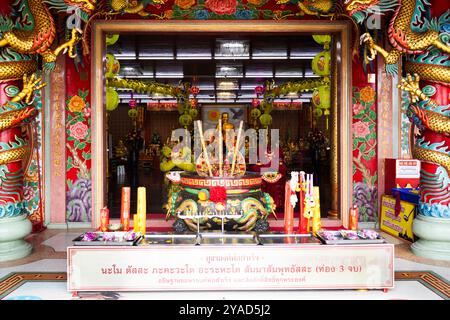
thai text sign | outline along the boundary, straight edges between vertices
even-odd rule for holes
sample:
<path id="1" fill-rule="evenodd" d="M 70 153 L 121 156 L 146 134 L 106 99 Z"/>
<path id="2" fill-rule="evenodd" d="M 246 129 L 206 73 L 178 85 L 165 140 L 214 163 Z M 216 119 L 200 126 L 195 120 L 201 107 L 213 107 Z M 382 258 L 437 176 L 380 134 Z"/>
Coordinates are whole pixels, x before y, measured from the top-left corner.
<path id="1" fill-rule="evenodd" d="M 394 246 L 390 244 L 375 244 L 377 245 L 299 246 L 205 246 L 188 247 L 184 246 L 114 247 L 68 247 L 68 291 L 154 291 L 177 290 L 242 290 L 329 289 L 390 288 L 394 286 Z"/>

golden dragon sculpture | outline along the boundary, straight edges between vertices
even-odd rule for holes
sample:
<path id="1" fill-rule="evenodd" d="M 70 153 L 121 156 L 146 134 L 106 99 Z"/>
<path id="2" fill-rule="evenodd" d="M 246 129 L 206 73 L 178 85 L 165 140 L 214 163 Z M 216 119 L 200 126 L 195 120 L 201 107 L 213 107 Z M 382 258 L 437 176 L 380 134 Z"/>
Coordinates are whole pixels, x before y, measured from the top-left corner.
<path id="1" fill-rule="evenodd" d="M 69 11 L 77 8 L 81 9 L 84 14 L 90 14 L 95 8 L 95 1 L 91 0 L 29 0 L 22 1 L 21 5 L 26 7 L 34 21 L 34 26 L 31 30 L 23 28 L 17 28 L 15 23 L 9 18 L 1 18 L 0 23 L 0 47 L 9 47 L 16 52 L 24 54 L 38 54 L 42 56 L 44 64 L 44 69 L 50 70 L 54 68 L 57 56 L 61 53 L 68 53 L 72 59 L 76 56 L 75 46 L 81 39 L 81 30 L 76 28 L 72 28 L 70 39 L 65 42 L 54 49 L 51 48 L 54 43 L 56 32 L 55 23 L 49 8 L 54 8 L 60 11 Z M 32 70 L 30 65 L 26 71 L 12 64 L 7 65 L 3 65 L 0 70 L 0 77 L 6 79 L 11 76 L 17 71 L 16 78 L 21 78 L 21 72 L 25 71 L 28 73 Z"/>
<path id="2" fill-rule="evenodd" d="M 23 160 L 29 157 L 30 148 L 25 138 L 21 127 L 30 125 L 32 120 L 37 114 L 35 93 L 47 85 L 34 73 L 39 70 L 38 55 L 42 57 L 43 69 L 50 70 L 55 66 L 57 56 L 67 52 L 71 58 L 76 57 L 76 44 L 81 39 L 79 25 L 88 19 L 90 14 L 95 8 L 95 0 L 14 0 L 12 14 L 5 16 L 0 16 L 0 160 L 0 218 L 7 217 L 12 217 L 24 214 L 23 191 L 24 167 Z M 50 11 L 65 12 L 73 18 L 74 25 L 70 33 L 70 39 L 64 40 L 63 44 L 57 45 L 57 33 L 55 22 Z"/>
<path id="3" fill-rule="evenodd" d="M 440 28 L 445 22 L 442 20 L 448 20 L 448 14 L 440 19 L 434 19 L 424 22 L 424 27 L 413 29 L 411 25 L 413 19 L 425 19 L 419 16 L 425 11 L 427 5 L 425 0 L 352 0 L 346 2 L 345 9 L 351 17 L 360 23 L 371 14 L 384 14 L 390 11 L 394 11 L 392 18 L 390 20 L 388 30 L 388 38 L 392 48 L 389 52 L 376 43 L 370 33 L 365 33 L 360 37 L 361 42 L 367 45 L 368 52 L 367 59 L 372 61 L 378 53 L 382 55 L 386 62 L 386 69 L 388 73 L 392 74 L 397 72 L 397 63 L 403 54 L 419 54 L 424 53 L 432 46 L 440 50 L 445 53 L 450 53 L 450 48 Z"/>
<path id="4" fill-rule="evenodd" d="M 390 74 L 398 73 L 398 63 L 401 56 L 406 55 L 404 69 L 408 73 L 406 79 L 402 79 L 398 87 L 408 92 L 410 103 L 407 110 L 407 114 L 411 122 L 421 131 L 410 143 L 412 147 L 412 156 L 422 161 L 421 176 L 421 196 L 419 204 L 419 213 L 426 216 L 444 218 L 450 218 L 450 108 L 448 90 L 450 83 L 450 10 L 445 3 L 436 1 L 433 5 L 426 0 L 352 0 L 346 2 L 346 10 L 358 23 L 362 23 L 372 14 L 385 14 L 389 11 L 393 12 L 389 24 L 387 35 L 392 48 L 390 52 L 377 44 L 370 34 L 366 33 L 361 36 L 361 42 L 365 44 L 368 52 L 367 59 L 372 61 L 378 53 L 382 55 L 386 63 L 386 71 Z M 439 17 L 432 17 L 434 12 L 438 12 Z"/>

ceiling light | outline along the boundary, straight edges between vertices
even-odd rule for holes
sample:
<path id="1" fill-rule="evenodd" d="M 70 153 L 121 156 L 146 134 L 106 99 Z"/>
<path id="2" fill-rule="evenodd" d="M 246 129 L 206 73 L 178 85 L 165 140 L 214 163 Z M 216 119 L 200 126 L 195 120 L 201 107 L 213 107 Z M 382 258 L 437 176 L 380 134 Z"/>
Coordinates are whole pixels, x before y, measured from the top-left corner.
<path id="1" fill-rule="evenodd" d="M 237 82 L 229 81 L 222 81 L 218 83 L 218 89 L 221 90 L 233 90 L 238 89 L 238 86 Z"/>
<path id="2" fill-rule="evenodd" d="M 218 98 L 227 99 L 235 98 L 235 94 L 234 94 L 230 92 L 218 92 L 217 95 Z"/>
<path id="3" fill-rule="evenodd" d="M 234 71 L 238 69 L 235 67 L 222 66 L 221 68 L 220 66 L 220 71 L 225 72 L 230 71 Z"/>

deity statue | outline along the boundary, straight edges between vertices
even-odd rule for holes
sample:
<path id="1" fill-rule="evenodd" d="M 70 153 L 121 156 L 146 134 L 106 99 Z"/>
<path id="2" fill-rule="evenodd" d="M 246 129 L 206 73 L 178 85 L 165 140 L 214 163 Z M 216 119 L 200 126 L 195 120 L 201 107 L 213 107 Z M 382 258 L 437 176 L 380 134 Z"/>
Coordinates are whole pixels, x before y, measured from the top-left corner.
<path id="1" fill-rule="evenodd" d="M 233 124 L 229 122 L 229 115 L 227 112 L 223 112 L 221 115 L 222 123 L 222 135 L 225 142 L 226 140 L 226 131 L 229 130 L 234 129 L 234 125 Z M 218 129 L 218 125 L 217 123 L 216 129 Z"/>
<path id="2" fill-rule="evenodd" d="M 123 158 L 127 157 L 128 150 L 127 149 L 123 141 L 124 140 L 119 140 L 118 143 L 115 148 L 115 156 L 118 158 Z"/>

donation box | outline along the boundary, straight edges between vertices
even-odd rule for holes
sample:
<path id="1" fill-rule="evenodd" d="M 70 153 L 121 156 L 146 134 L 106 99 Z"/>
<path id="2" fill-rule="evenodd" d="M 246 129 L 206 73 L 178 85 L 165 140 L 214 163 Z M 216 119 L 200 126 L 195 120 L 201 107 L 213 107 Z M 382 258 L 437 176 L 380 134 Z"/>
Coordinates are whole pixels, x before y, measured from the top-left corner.
<path id="1" fill-rule="evenodd" d="M 415 159 L 385 159 L 385 193 L 391 195 L 392 193 L 392 188 L 418 188 L 420 180 L 420 161 Z"/>
<path id="2" fill-rule="evenodd" d="M 416 205 L 405 201 L 398 200 L 391 196 L 383 195 L 381 205 L 381 214 L 380 229 L 392 235 L 409 241 L 414 242 L 415 240 L 412 230 L 412 225 L 414 217 L 415 217 Z"/>

